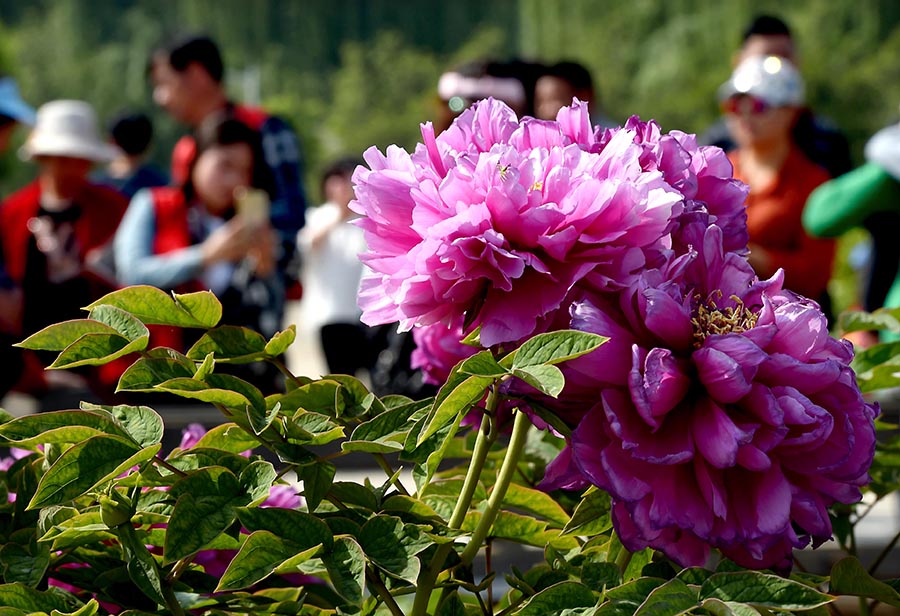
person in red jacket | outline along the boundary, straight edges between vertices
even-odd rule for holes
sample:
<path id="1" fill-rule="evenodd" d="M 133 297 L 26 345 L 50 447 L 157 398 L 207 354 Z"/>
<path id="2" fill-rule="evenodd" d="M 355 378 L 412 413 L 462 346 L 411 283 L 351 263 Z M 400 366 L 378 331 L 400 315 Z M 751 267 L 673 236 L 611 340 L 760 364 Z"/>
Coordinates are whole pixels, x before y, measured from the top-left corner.
<path id="1" fill-rule="evenodd" d="M 198 151 L 187 179 L 181 186 L 144 189 L 135 195 L 114 240 L 116 272 L 121 284 L 146 284 L 180 292 L 207 289 L 215 293 L 223 305 L 222 324 L 246 326 L 270 337 L 280 329 L 283 316 L 285 273 L 277 259 L 279 246 L 263 194 L 271 194 L 271 179 L 262 158 L 258 134 L 241 122 L 223 115 L 214 116 L 203 122 L 197 132 Z M 186 350 L 182 332 L 158 328 L 153 331 L 151 343 Z M 249 208 L 242 207 L 248 202 L 239 203 L 248 188 L 259 189 Z M 256 374 L 246 377 L 265 386 L 275 385 Z M 264 364 L 251 364 L 250 371 L 265 368 Z"/>
<path id="2" fill-rule="evenodd" d="M 297 233 L 305 222 L 306 199 L 302 183 L 303 174 L 301 149 L 296 134 L 284 120 L 261 109 L 231 102 L 226 95 L 224 81 L 224 66 L 218 46 L 207 36 L 191 34 L 173 39 L 153 50 L 148 63 L 148 73 L 153 85 L 153 100 L 177 121 L 191 128 L 193 134 L 184 136 L 177 142 L 172 154 L 171 178 L 174 185 L 183 185 L 188 179 L 188 172 L 197 154 L 196 132 L 205 121 L 217 114 L 223 114 L 243 123 L 259 134 L 263 158 L 272 180 L 271 222 L 281 241 L 280 259 L 287 271 L 293 272 L 298 268 L 290 262 L 295 258 Z M 291 286 L 292 296 L 299 296 L 299 287 Z"/>
<path id="3" fill-rule="evenodd" d="M 102 273 L 99 256 L 112 237 L 127 206 L 127 199 L 111 189 L 90 183 L 88 175 L 94 163 L 107 162 L 117 154 L 115 148 L 100 139 L 94 110 L 87 102 L 58 99 L 38 109 L 35 127 L 20 151 L 21 158 L 37 163 L 39 175 L 35 181 L 9 196 L 0 207 L 0 239 L 8 275 L 21 290 L 23 306 L 19 327 L 24 338 L 54 323 L 87 316 L 82 308 L 114 288 L 114 282 Z M 53 392 L 62 395 L 55 403 L 69 402 L 66 392 L 72 393 L 74 404 L 90 388 L 97 396 L 109 390 L 108 385 L 94 370 L 78 374 L 66 371 L 44 373 L 41 369 L 53 359 L 28 353 L 25 360 L 25 371 L 16 389 L 45 398 Z"/>

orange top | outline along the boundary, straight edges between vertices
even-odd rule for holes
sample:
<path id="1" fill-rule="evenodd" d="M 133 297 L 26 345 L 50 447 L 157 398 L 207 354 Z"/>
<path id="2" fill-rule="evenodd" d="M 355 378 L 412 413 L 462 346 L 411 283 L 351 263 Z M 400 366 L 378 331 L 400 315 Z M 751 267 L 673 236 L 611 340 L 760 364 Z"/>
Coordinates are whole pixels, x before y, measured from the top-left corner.
<path id="1" fill-rule="evenodd" d="M 783 268 L 785 272 L 785 287 L 815 300 L 823 296 L 830 278 L 835 251 L 835 240 L 812 238 L 804 231 L 801 220 L 803 210 L 810 193 L 818 186 L 831 178 L 825 170 L 811 162 L 797 149 L 793 147 L 774 182 L 761 190 L 751 190 L 746 202 L 748 231 L 751 243 L 757 244 L 768 252 L 773 269 Z M 736 150 L 730 153 L 729 157 L 734 166 L 734 177 L 743 180 Z"/>

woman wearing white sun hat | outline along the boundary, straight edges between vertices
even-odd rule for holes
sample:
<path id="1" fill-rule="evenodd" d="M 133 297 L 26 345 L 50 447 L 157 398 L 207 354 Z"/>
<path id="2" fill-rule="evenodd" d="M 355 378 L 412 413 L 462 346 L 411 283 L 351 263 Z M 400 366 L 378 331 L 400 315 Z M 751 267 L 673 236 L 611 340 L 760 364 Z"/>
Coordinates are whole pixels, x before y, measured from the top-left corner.
<path id="1" fill-rule="evenodd" d="M 116 149 L 100 139 L 95 111 L 87 102 L 72 100 L 58 100 L 47 103 L 38 109 L 34 128 L 19 152 L 21 159 L 34 161 L 38 168 L 38 179 L 5 199 L 0 210 L 0 239 L 9 276 L 22 289 L 23 307 L 20 328 L 22 336 L 27 336 L 52 323 L 84 316 L 81 308 L 112 288 L 88 266 L 93 255 L 111 239 L 127 206 L 127 200 L 113 190 L 90 183 L 88 174 L 95 163 L 109 162 L 116 154 Z M 25 360 L 25 371 L 16 388 L 40 396 L 55 388 L 41 369 L 46 360 L 30 354 Z M 97 393 L 105 389 L 102 378 L 90 373 L 81 385 L 88 385 Z"/>

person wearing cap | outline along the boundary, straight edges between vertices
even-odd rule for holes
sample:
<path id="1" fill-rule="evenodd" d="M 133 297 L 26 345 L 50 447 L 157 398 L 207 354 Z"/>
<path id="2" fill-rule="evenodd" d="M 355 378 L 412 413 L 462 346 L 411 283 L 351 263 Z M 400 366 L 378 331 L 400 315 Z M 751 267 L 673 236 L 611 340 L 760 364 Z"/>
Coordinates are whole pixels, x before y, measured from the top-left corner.
<path id="1" fill-rule="evenodd" d="M 95 111 L 88 103 L 74 100 L 58 100 L 47 103 L 38 109 L 34 128 L 19 153 L 21 158 L 35 162 L 39 174 L 35 181 L 11 195 L 0 205 L 0 240 L 9 275 L 22 292 L 23 309 L 20 324 L 21 336 L 28 336 L 53 323 L 85 316 L 81 308 L 114 288 L 109 279 L 94 268 L 95 256 L 111 239 L 127 207 L 127 200 L 112 189 L 90 183 L 88 175 L 94 163 L 107 163 L 117 155 L 117 149 L 99 138 Z M 27 353 L 24 372 L 16 389 L 41 397 L 57 387 L 69 389 L 88 384 L 98 393 L 102 388 L 101 382 L 90 375 L 87 382 L 50 382 L 42 369 L 50 359 Z M 53 378 L 69 379 L 70 375 Z"/>
<path id="2" fill-rule="evenodd" d="M 747 200 L 747 220 L 749 235 L 750 262 L 761 278 L 768 278 L 781 268 L 785 271 L 785 287 L 821 303 L 828 308 L 826 287 L 830 277 L 835 248 L 834 240 L 813 239 L 803 230 L 801 219 L 805 203 L 812 190 L 829 179 L 828 173 L 808 159 L 793 140 L 793 127 L 805 103 L 803 80 L 794 66 L 779 56 L 751 56 L 739 64 L 728 81 L 719 89 L 719 97 L 726 120 L 738 146 L 728 155 L 734 166 L 734 177 L 748 183 L 750 190 Z"/>
<path id="3" fill-rule="evenodd" d="M 7 273 L 3 257 L 2 248 L 0 248 L 0 364 L 4 367 L 0 374 L 0 396 L 4 396 L 18 380 L 21 374 L 21 352 L 11 345 L 20 340 L 18 333 L 18 324 L 21 318 L 22 300 L 20 291 Z M 13 132 L 19 124 L 33 125 L 35 117 L 34 109 L 21 98 L 16 82 L 12 77 L 0 75 L 0 154 L 5 153 L 9 146 Z"/>

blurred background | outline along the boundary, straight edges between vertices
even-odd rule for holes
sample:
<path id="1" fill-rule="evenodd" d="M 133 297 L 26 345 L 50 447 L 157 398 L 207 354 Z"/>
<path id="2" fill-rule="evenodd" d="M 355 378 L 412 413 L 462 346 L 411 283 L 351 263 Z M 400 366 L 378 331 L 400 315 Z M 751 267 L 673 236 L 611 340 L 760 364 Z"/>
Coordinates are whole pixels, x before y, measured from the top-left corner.
<path id="1" fill-rule="evenodd" d="M 897 117 L 900 100 L 900 3 L 890 0 L 772 2 L 756 0 L 717 2 L 697 0 L 568 0 L 562 3 L 539 0 L 455 0 L 449 3 L 418 0 L 79 0 L 0 1 L 0 69 L 18 79 L 24 98 L 35 105 L 56 98 L 79 98 L 93 103 L 103 119 L 126 107 L 150 113 L 156 126 L 154 160 L 166 168 L 173 143 L 182 130 L 153 104 L 145 72 L 148 50 L 166 35 L 179 30 L 204 30 L 219 42 L 226 60 L 228 93 L 237 101 L 261 105 L 291 121 L 303 141 L 308 186 L 314 186 L 325 161 L 395 142 L 409 148 L 418 140 L 418 123 L 434 118 L 437 80 L 445 68 L 478 58 L 521 59 L 549 62 L 576 60 L 590 69 L 605 113 L 620 122 L 632 114 L 657 119 L 664 128 L 700 132 L 719 116 L 715 90 L 728 77 L 742 31 L 754 13 L 776 13 L 790 24 L 800 48 L 800 64 L 808 85 L 810 106 L 845 130 L 858 162 L 865 139 Z M 16 155 L 14 147 L 0 170 L 0 194 L 5 194 L 29 180 L 33 170 L 8 159 Z"/>

